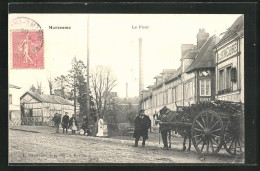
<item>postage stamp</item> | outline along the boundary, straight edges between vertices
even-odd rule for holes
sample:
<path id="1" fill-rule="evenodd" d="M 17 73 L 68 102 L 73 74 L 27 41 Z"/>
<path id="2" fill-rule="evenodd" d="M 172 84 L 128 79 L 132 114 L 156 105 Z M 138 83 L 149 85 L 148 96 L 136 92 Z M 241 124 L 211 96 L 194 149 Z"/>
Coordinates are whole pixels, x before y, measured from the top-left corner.
<path id="1" fill-rule="evenodd" d="M 43 31 L 38 23 L 31 19 L 29 18 L 21 17 L 13 20 L 10 25 L 11 31 L 11 49 L 12 49 L 11 53 L 12 59 L 11 57 L 12 68 L 15 69 L 43 69 L 44 67 L 44 56 Z"/>

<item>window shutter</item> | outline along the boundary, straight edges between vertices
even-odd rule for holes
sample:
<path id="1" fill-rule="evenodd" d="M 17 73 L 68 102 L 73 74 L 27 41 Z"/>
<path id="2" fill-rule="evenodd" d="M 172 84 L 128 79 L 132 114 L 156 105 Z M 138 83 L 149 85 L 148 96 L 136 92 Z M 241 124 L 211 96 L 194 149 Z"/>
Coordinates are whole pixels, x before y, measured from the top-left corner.
<path id="1" fill-rule="evenodd" d="M 232 68 L 231 71 L 231 81 L 233 82 L 237 82 L 237 72 L 236 68 Z"/>

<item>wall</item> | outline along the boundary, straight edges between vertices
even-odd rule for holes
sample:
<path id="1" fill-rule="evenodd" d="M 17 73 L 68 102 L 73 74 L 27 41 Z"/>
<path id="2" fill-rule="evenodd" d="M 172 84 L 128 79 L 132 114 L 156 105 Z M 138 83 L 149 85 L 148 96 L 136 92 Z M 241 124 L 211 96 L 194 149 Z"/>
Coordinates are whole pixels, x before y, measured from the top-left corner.
<path id="1" fill-rule="evenodd" d="M 216 74 L 216 99 L 221 100 L 241 102 L 244 102 L 244 37 L 240 38 L 236 36 L 234 36 L 227 40 L 226 42 L 221 44 L 216 47 L 217 48 L 216 53 L 216 60 L 218 64 L 217 65 L 215 70 Z M 220 94 L 218 94 L 219 89 L 220 91 L 219 84 L 219 70 L 227 67 L 231 65 L 231 68 L 236 68 L 237 70 L 237 82 L 231 82 L 231 91 L 226 93 Z M 231 46 L 237 47 L 232 49 L 233 51 L 229 50 Z M 224 72 L 225 77 L 223 78 L 226 78 L 226 72 Z M 226 86 L 226 79 L 224 85 Z M 225 52 L 223 56 L 223 51 Z"/>

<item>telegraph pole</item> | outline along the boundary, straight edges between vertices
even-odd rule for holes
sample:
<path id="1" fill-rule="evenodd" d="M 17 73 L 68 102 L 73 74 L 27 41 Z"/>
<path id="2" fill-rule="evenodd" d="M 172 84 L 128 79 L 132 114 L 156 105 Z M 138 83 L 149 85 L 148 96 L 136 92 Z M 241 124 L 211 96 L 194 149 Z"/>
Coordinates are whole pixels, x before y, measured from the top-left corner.
<path id="1" fill-rule="evenodd" d="M 86 115 L 88 119 L 87 120 L 89 121 L 90 112 L 89 105 L 90 100 L 89 93 L 90 93 L 89 90 L 89 27 L 90 29 L 89 24 L 89 15 L 88 13 L 87 20 L 87 83 L 86 88 L 87 88 L 86 92 L 87 94 L 86 98 L 87 102 L 86 108 L 87 106 L 87 113 Z M 86 123 L 89 124 L 89 123 L 90 122 Z"/>

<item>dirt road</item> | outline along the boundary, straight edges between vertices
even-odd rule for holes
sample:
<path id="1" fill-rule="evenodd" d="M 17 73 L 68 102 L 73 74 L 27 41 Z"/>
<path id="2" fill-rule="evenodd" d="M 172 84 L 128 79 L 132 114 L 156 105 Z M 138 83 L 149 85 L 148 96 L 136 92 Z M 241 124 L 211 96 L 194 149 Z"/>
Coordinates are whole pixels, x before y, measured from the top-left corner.
<path id="1" fill-rule="evenodd" d="M 133 139 L 130 137 L 122 138 L 118 137 L 112 138 L 103 138 L 78 135 L 71 135 L 55 134 L 54 128 L 50 127 L 32 127 L 21 126 L 9 129 L 9 162 L 12 163 L 223 163 L 242 162 L 240 160 L 230 156 L 224 152 L 213 156 L 206 156 L 205 160 L 192 148 L 191 152 L 181 151 L 182 144 L 181 140 L 176 138 L 173 144 L 173 148 L 169 150 L 161 150 L 162 143 L 159 146 L 158 142 L 152 142 L 153 137 L 149 139 L 145 147 L 137 147 L 139 148 L 132 147 L 133 143 Z"/>

